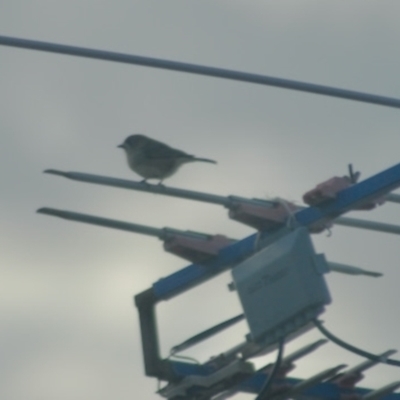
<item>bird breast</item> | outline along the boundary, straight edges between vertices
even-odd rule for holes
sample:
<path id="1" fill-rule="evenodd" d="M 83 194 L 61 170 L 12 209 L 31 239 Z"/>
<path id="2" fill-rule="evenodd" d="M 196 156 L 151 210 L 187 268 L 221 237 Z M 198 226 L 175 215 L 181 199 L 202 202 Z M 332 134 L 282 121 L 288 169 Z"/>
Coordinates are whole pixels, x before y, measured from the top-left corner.
<path id="1" fill-rule="evenodd" d="M 164 179 L 174 174 L 183 163 L 188 161 L 184 159 L 150 159 L 136 155 L 132 155 L 128 155 L 128 162 L 132 170 L 133 170 L 141 176 L 147 179 Z"/>

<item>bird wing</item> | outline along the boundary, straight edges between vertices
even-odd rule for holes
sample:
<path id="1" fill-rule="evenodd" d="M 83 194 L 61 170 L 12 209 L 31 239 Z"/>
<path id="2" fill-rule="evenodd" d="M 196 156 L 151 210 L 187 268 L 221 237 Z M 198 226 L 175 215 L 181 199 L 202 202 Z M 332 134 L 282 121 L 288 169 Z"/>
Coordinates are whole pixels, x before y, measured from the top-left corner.
<path id="1" fill-rule="evenodd" d="M 164 160 L 170 159 L 183 158 L 190 159 L 195 157 L 184 152 L 170 147 L 160 142 L 154 141 L 154 142 L 144 147 L 144 153 L 148 159 L 158 160 L 156 159 L 166 159 Z"/>

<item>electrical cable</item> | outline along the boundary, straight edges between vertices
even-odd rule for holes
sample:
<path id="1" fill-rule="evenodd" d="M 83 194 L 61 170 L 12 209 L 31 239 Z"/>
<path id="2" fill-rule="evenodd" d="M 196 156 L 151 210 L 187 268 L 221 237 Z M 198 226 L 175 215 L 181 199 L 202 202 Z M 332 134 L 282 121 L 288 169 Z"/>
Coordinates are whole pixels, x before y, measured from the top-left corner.
<path id="1" fill-rule="evenodd" d="M 347 343 L 340 339 L 335 336 L 324 327 L 321 322 L 314 318 L 313 322 L 320 332 L 333 342 L 349 351 L 366 358 L 373 361 L 386 364 L 395 366 L 400 367 L 400 360 L 391 359 L 370 353 L 356 347 Z"/>
<path id="2" fill-rule="evenodd" d="M 267 379 L 259 393 L 255 399 L 256 400 L 265 400 L 269 392 L 274 379 L 276 375 L 280 368 L 283 356 L 284 343 L 285 339 L 284 337 L 280 339 L 279 343 L 277 359 L 276 360 L 274 366 L 272 370 L 268 376 Z"/>
<path id="3" fill-rule="evenodd" d="M 400 99 L 326 86 L 286 79 L 267 76 L 226 69 L 160 59 L 121 53 L 67 45 L 12 37 L 0 35 L 0 45 L 15 47 L 61 54 L 125 63 L 190 73 L 195 74 L 259 84 L 317 94 L 358 101 L 385 106 L 400 108 Z"/>

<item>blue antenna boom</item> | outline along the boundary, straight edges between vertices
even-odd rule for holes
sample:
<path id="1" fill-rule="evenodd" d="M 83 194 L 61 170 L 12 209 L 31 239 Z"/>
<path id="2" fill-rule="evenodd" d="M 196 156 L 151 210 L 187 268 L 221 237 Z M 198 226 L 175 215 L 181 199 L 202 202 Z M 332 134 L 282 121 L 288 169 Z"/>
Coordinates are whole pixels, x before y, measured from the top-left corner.
<path id="1" fill-rule="evenodd" d="M 400 163 L 390 168 L 338 193 L 337 199 L 319 207 L 309 207 L 297 212 L 294 217 L 298 224 L 302 226 L 308 226 L 319 222 L 330 217 L 336 217 L 348 211 L 353 207 L 371 198 L 386 194 L 400 185 Z M 188 266 L 153 284 L 153 290 L 157 299 L 162 300 L 166 300 L 212 277 L 225 270 L 234 264 L 244 259 L 254 251 L 255 242 L 258 236 L 254 234 L 221 250 L 219 256 L 206 265 L 194 264 Z M 266 238 L 267 234 L 262 234 L 263 238 Z"/>

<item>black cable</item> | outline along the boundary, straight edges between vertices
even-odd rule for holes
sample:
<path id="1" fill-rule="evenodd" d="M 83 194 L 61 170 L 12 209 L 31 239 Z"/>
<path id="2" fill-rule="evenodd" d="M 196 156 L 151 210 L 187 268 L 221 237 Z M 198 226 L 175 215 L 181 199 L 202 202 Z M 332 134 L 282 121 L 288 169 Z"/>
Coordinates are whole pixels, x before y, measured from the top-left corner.
<path id="1" fill-rule="evenodd" d="M 400 361 L 392 359 L 382 357 L 365 351 L 349 344 L 343 341 L 335 336 L 331 333 L 323 326 L 321 322 L 315 319 L 313 321 L 315 325 L 320 331 L 324 335 L 333 342 L 349 351 L 366 358 L 373 361 L 400 367 Z"/>
<path id="2" fill-rule="evenodd" d="M 96 59 L 125 63 L 190 73 L 234 80 L 283 88 L 341 98 L 392 107 L 400 108 L 400 99 L 393 98 L 338 88 L 286 79 L 267 76 L 226 69 L 160 59 L 133 55 L 87 48 L 11 37 L 0 35 L 0 45 L 29 49 Z"/>
<path id="3" fill-rule="evenodd" d="M 268 393 L 275 377 L 280 368 L 283 355 L 284 343 L 285 338 L 284 337 L 280 339 L 279 344 L 277 359 L 276 360 L 274 366 L 272 370 L 268 376 L 267 379 L 259 393 L 255 399 L 256 400 L 265 400 Z"/>

